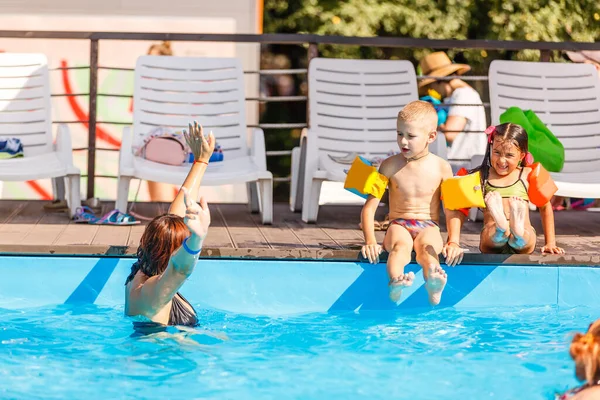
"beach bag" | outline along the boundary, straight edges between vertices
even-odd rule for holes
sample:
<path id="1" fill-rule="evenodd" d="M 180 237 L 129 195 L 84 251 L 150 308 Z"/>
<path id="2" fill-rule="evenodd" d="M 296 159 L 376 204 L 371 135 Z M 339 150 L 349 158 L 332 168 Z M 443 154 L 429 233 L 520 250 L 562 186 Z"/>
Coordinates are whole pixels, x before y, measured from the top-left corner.
<path id="1" fill-rule="evenodd" d="M 540 163 L 547 171 L 554 172 L 560 172 L 563 168 L 565 156 L 564 153 L 564 146 L 539 118 L 534 112 L 530 110 L 524 111 L 518 107 L 509 107 L 500 117 L 500 123 L 511 123 L 518 124 L 526 130 L 528 135 L 528 148 L 535 161 Z"/>
<path id="2" fill-rule="evenodd" d="M 145 139 L 141 148 L 137 151 L 136 155 L 151 161 L 167 165 L 180 166 L 188 161 L 190 150 L 182 133 L 169 131 L 163 128 L 158 128 L 149 133 Z"/>

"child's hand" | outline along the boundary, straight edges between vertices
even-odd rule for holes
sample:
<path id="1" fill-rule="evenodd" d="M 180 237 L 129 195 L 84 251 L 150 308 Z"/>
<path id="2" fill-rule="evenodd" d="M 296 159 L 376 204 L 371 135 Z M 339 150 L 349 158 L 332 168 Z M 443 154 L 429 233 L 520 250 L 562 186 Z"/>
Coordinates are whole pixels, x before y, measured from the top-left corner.
<path id="1" fill-rule="evenodd" d="M 456 243 L 451 242 L 446 244 L 445 244 L 442 250 L 442 253 L 445 258 L 446 265 L 453 267 L 461 263 L 464 255 L 464 250 Z"/>
<path id="2" fill-rule="evenodd" d="M 548 243 L 542 247 L 541 251 L 542 253 L 555 254 L 565 254 L 565 250 L 557 246 L 553 243 Z"/>
<path id="3" fill-rule="evenodd" d="M 382 251 L 382 247 L 378 244 L 374 243 L 376 244 L 367 244 L 363 246 L 362 247 L 361 252 L 364 258 L 367 258 L 371 264 L 379 263 L 379 255 L 380 255 Z"/>

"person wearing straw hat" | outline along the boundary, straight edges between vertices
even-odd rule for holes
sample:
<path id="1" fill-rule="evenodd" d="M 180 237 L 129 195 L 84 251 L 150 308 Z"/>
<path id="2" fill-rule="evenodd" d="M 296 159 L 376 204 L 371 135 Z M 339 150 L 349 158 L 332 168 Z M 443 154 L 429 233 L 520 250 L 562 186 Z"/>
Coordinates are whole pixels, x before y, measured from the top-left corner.
<path id="1" fill-rule="evenodd" d="M 446 78 L 456 75 L 461 75 L 471 70 L 470 65 L 453 63 L 445 52 L 434 52 L 421 59 L 419 65 L 422 75 L 427 77 L 418 82 L 419 92 L 424 95 L 428 94 L 434 97 L 438 97 L 448 108 L 448 116 L 445 122 L 439 125 L 438 129 L 443 133 L 449 146 L 448 159 L 455 170 L 463 166 L 469 166 L 471 158 L 476 155 L 484 155 L 486 147 L 486 137 L 484 132 L 487 127 L 486 115 L 480 95 L 468 83 L 456 78 L 452 79 Z"/>

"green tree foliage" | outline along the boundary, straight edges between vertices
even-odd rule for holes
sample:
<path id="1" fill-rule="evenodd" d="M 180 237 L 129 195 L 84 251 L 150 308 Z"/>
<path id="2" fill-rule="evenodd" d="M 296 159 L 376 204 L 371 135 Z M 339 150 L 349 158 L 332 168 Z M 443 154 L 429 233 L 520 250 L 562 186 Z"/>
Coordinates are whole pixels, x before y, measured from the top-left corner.
<path id="1" fill-rule="evenodd" d="M 489 3 L 489 8 L 487 12 L 491 22 L 485 37 L 501 40 L 552 41 L 565 42 L 571 41 L 594 42 L 600 38 L 600 3 L 596 0 L 494 0 Z M 515 59 L 528 60 L 536 60 L 539 54 L 536 50 L 525 50 L 515 54 Z M 560 54 L 554 54 L 554 58 L 560 58 Z"/>
<path id="2" fill-rule="evenodd" d="M 308 33 L 350 36 L 389 36 L 436 39 L 480 39 L 546 41 L 594 41 L 600 39 L 600 3 L 596 0 L 390 0 L 346 0 L 342 1 L 326 0 L 265 0 L 265 33 Z M 415 61 L 433 49 L 363 49 L 346 46 L 323 46 L 319 49 L 322 56 L 356 58 L 407 58 Z M 475 71 L 486 70 L 486 59 L 491 52 L 477 50 L 463 52 L 462 56 L 471 64 Z M 531 50 L 514 53 L 516 59 L 535 60 L 539 58 L 539 51 Z M 514 57 L 512 53 L 502 53 L 495 57 Z M 445 49 L 452 55 L 462 49 Z"/>

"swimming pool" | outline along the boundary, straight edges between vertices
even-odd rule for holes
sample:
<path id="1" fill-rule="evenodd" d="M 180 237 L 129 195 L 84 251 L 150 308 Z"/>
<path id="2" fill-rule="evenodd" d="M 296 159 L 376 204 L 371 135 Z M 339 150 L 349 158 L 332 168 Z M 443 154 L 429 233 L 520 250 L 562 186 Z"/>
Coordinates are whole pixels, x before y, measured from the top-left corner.
<path id="1" fill-rule="evenodd" d="M 199 311 L 202 328 L 196 332 L 163 334 L 152 338 L 132 337 L 131 321 L 123 317 L 124 281 L 133 260 L 122 258 L 44 257 L 4 257 L 0 258 L 0 397 L 5 398 L 253 398 L 280 399 L 379 398 L 454 399 L 509 398 L 548 399 L 554 391 L 576 384 L 567 351 L 571 332 L 586 329 L 589 322 L 600 317 L 600 268 L 569 266 L 517 266 L 465 265 L 448 270 L 449 282 L 440 306 L 434 309 L 427 305 L 421 274 L 397 308 L 387 300 L 385 266 L 345 262 L 264 261 L 238 260 L 201 260 L 194 274 L 181 291 Z"/>

